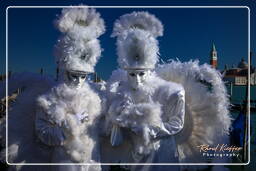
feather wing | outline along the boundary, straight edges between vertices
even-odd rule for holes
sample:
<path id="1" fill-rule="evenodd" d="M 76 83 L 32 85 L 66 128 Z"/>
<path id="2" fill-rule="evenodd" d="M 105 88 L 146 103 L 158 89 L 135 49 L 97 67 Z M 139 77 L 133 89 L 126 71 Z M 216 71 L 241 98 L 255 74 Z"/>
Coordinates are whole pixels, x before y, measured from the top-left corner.
<path id="1" fill-rule="evenodd" d="M 36 99 L 39 95 L 44 93 L 50 89 L 55 83 L 53 79 L 49 77 L 31 73 L 21 73 L 19 74 L 14 74 L 13 77 L 8 80 L 8 93 L 11 94 L 16 93 L 17 97 L 14 103 L 9 105 L 7 125 L 8 125 L 8 149 L 4 149 L 1 153 L 1 158 L 4 158 L 6 150 L 8 155 L 8 162 L 13 163 L 38 163 L 49 162 L 50 157 L 49 156 L 50 148 L 43 145 L 38 142 L 34 133 L 34 124 L 36 105 Z M 4 126 L 1 127 L 1 131 L 3 136 L 3 140 L 7 139 L 5 133 L 6 122 L 3 122 Z M 5 82 L 3 82 L 1 86 L 5 88 Z M 20 89 L 19 93 L 15 90 Z M 2 119 L 5 120 L 5 118 Z"/>
<path id="2" fill-rule="evenodd" d="M 199 65 L 198 61 L 191 61 L 182 63 L 178 61 L 171 61 L 170 63 L 159 65 L 156 70 L 157 74 L 163 79 L 184 85 L 185 93 L 186 111 L 184 128 L 176 137 L 180 159 L 183 162 L 195 163 L 196 162 L 206 162 L 206 159 L 200 154 L 198 146 L 201 145 L 215 145 L 219 143 L 223 144 L 227 143 L 229 130 L 231 122 L 231 118 L 229 114 L 229 102 L 227 92 L 220 73 L 206 64 L 202 65 Z"/>

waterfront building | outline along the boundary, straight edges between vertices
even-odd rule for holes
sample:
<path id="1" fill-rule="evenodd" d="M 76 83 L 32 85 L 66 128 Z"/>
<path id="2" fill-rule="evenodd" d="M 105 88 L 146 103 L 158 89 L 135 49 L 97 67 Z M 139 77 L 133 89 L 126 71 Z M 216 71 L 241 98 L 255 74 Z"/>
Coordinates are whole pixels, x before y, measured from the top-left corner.
<path id="1" fill-rule="evenodd" d="M 246 61 L 245 61 L 243 57 L 240 62 L 236 65 L 238 66 L 233 65 L 230 69 L 227 64 L 222 72 L 221 70 L 221 72 L 223 76 L 223 80 L 226 82 L 231 84 L 240 86 L 247 85 L 248 67 L 249 67 Z M 217 51 L 214 43 L 210 52 L 210 64 L 213 68 L 217 69 L 218 65 L 218 62 Z M 251 70 L 250 77 L 250 84 L 252 85 L 256 85 L 256 68 L 252 66 L 250 66 L 250 72 Z M 252 57 L 252 54 L 251 55 Z"/>
<path id="2" fill-rule="evenodd" d="M 225 81 L 234 85 L 245 85 L 247 84 L 248 68 L 249 67 L 243 57 L 239 63 L 238 63 L 237 67 L 233 66 L 230 68 L 226 67 L 228 66 L 226 65 L 224 70 L 222 72 L 224 82 Z M 255 68 L 251 66 L 250 80 L 250 84 L 252 85 L 256 85 L 256 68 Z"/>

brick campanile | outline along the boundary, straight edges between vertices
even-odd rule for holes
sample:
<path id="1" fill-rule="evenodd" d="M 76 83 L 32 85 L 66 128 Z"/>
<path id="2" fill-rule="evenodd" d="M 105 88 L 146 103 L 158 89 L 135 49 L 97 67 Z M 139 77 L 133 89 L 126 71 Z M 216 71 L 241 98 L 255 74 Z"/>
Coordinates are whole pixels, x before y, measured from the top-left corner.
<path id="1" fill-rule="evenodd" d="M 216 69 L 217 67 L 217 63 L 218 65 L 217 60 L 217 53 L 214 43 L 212 46 L 212 49 L 210 53 L 210 65 L 214 68 Z"/>

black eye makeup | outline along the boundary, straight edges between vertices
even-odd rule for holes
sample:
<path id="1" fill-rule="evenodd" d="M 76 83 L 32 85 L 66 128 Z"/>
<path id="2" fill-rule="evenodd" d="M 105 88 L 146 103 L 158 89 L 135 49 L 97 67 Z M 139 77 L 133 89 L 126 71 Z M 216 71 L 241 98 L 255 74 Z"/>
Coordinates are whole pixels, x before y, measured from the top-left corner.
<path id="1" fill-rule="evenodd" d="M 86 77 L 86 75 L 78 75 L 70 73 L 68 74 L 69 78 L 78 79 L 78 78 L 85 79 Z"/>
<path id="2" fill-rule="evenodd" d="M 146 74 L 144 72 L 140 72 L 139 75 L 140 76 L 144 76 Z"/>
<path id="3" fill-rule="evenodd" d="M 71 77 L 77 79 L 79 77 L 77 75 L 71 74 Z"/>
<path id="4" fill-rule="evenodd" d="M 129 73 L 129 75 L 133 77 L 137 75 L 134 73 Z"/>

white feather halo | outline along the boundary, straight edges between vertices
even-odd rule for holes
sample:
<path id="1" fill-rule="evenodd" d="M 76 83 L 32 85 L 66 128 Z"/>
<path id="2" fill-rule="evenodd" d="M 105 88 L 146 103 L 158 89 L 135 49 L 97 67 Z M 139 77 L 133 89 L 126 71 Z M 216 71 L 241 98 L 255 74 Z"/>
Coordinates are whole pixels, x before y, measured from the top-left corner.
<path id="1" fill-rule="evenodd" d="M 55 21 L 56 26 L 62 33 L 66 33 L 73 37 L 77 37 L 82 38 L 89 40 L 97 38 L 105 32 L 105 27 L 104 20 L 101 18 L 100 13 L 96 12 L 96 10 L 92 8 L 90 8 L 86 6 L 82 6 L 78 8 L 67 8 L 63 9 L 61 14 L 59 18 Z"/>
<path id="2" fill-rule="evenodd" d="M 155 17 L 155 15 L 145 12 L 141 11 L 143 12 L 133 12 L 129 14 L 126 14 L 120 17 L 120 19 L 116 20 L 114 24 L 114 27 L 112 35 L 111 34 L 112 37 L 119 36 L 124 32 L 127 30 L 131 29 L 131 28 L 144 30 L 150 32 L 152 36 L 156 38 L 159 36 L 163 36 L 163 26 L 161 22 L 158 18 Z"/>

